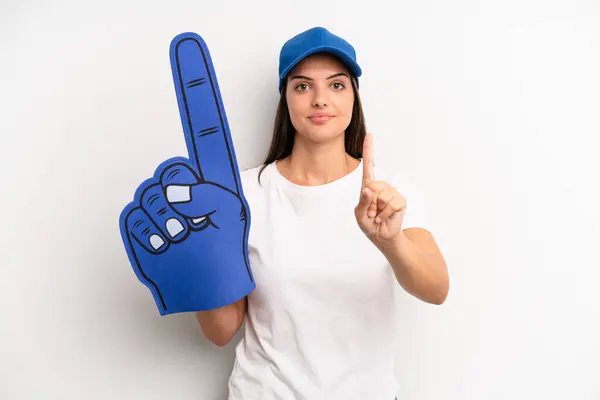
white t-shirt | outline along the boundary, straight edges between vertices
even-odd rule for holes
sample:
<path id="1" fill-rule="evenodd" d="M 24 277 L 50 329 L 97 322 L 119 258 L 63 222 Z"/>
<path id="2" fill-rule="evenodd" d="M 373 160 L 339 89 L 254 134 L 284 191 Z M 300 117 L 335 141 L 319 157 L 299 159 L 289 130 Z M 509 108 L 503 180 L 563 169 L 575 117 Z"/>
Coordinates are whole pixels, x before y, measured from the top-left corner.
<path id="1" fill-rule="evenodd" d="M 229 381 L 229 400 L 393 400 L 398 390 L 395 374 L 396 343 L 394 287 L 398 284 L 389 263 L 358 227 L 353 213 L 359 198 L 362 180 L 362 163 L 353 172 L 333 182 L 318 186 L 300 186 L 284 178 L 273 163 L 267 166 L 258 182 L 258 167 L 240 172 L 244 193 L 251 211 L 251 226 L 249 236 L 249 256 L 257 287 L 248 297 L 248 311 L 243 339 L 236 346 L 236 359 Z M 422 226 L 411 204 L 411 189 L 405 180 L 391 177 L 374 166 L 375 178 L 388 180 L 408 201 L 403 227 Z"/>

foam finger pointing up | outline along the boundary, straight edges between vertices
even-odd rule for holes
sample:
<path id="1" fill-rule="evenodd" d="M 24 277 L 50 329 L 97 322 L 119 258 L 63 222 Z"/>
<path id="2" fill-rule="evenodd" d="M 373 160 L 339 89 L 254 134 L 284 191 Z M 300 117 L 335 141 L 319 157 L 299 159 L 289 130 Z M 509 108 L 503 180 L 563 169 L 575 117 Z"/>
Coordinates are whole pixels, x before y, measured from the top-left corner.
<path id="1" fill-rule="evenodd" d="M 238 184 L 235 172 L 235 163 L 232 144 L 229 135 L 229 127 L 222 102 L 216 77 L 208 49 L 202 38 L 195 34 L 188 33 L 180 35 L 173 40 L 171 47 L 171 61 L 173 75 L 184 132 L 190 158 L 194 163 L 198 174 L 202 180 L 216 183 L 238 193 Z"/>

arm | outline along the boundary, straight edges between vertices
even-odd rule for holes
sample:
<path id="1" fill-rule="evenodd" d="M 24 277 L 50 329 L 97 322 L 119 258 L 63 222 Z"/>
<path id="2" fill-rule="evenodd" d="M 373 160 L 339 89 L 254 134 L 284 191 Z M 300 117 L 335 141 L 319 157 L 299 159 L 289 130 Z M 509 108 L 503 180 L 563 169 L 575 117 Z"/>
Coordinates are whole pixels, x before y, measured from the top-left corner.
<path id="1" fill-rule="evenodd" d="M 427 229 L 412 227 L 402 229 L 407 202 L 405 197 L 386 181 L 375 181 L 373 172 L 372 135 L 368 134 L 365 138 L 363 145 L 363 183 L 359 202 L 355 210 L 356 219 L 361 229 L 383 254 L 390 263 L 398 282 L 407 292 L 424 301 L 433 304 L 442 304 L 446 299 L 449 289 L 449 280 L 446 263 L 431 233 Z"/>
<path id="2" fill-rule="evenodd" d="M 432 235 L 427 230 L 419 228 L 409 228 L 400 232 L 396 237 L 393 242 L 386 245 L 380 243 L 378 247 L 391 264 L 395 275 L 399 283 L 407 292 L 425 302 L 438 305 L 444 303 L 449 290 L 449 279 L 445 261 Z"/>
<path id="3" fill-rule="evenodd" d="M 206 311 L 196 312 L 196 318 L 206 338 L 219 347 L 225 346 L 232 338 L 238 330 L 244 320 L 247 304 L 247 297 L 244 298 L 232 304 L 216 309 Z"/>

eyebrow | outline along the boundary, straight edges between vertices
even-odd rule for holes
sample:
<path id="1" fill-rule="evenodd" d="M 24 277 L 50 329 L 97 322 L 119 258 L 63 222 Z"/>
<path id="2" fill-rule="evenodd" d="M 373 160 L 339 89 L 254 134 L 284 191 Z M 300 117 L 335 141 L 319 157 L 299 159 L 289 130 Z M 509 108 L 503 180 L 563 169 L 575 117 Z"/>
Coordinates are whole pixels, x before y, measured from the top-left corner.
<path id="1" fill-rule="evenodd" d="M 295 75 L 289 80 L 299 79 L 303 79 L 311 81 L 315 80 L 307 76 L 301 75 Z M 331 79 L 340 76 L 345 76 L 348 78 L 350 77 L 345 73 L 342 72 L 332 75 L 325 79 Z"/>

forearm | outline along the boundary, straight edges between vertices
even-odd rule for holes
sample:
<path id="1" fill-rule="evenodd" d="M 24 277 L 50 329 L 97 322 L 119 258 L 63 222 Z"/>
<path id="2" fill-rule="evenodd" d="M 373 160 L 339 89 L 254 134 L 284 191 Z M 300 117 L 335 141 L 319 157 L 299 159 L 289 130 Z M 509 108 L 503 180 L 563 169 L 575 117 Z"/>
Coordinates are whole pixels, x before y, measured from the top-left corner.
<path id="1" fill-rule="evenodd" d="M 205 337 L 218 346 L 223 346 L 227 344 L 239 329 L 244 319 L 246 308 L 246 297 L 234 303 L 217 309 L 199 312 L 196 312 L 196 317 Z"/>
<path id="2" fill-rule="evenodd" d="M 404 234 L 404 232 L 400 232 L 393 243 L 383 244 L 378 244 L 377 246 L 391 264 L 395 275 L 398 282 L 407 292 L 424 301 L 433 304 L 441 304 L 445 301 L 449 288 L 449 279 L 446 266 L 441 254 L 433 254 L 425 251 L 419 247 Z"/>

